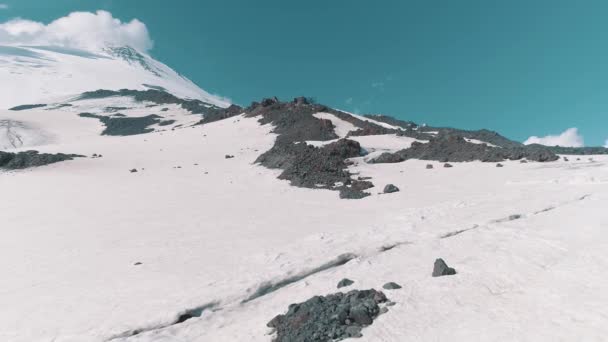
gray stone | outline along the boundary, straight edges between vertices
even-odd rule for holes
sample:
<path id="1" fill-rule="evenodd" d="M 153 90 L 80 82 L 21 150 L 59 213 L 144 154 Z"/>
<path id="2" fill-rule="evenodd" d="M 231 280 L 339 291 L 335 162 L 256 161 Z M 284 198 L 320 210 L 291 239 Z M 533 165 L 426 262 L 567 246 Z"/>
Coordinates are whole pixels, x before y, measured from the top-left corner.
<path id="1" fill-rule="evenodd" d="M 432 169 L 435 167 L 431 164 L 427 164 L 426 167 L 426 169 Z"/>
<path id="2" fill-rule="evenodd" d="M 385 194 L 398 192 L 401 190 L 398 187 L 392 184 L 389 184 L 385 186 L 383 191 Z"/>
<path id="3" fill-rule="evenodd" d="M 444 166 L 444 168 L 451 168 L 454 166 L 448 163 L 445 163 Z"/>
<path id="4" fill-rule="evenodd" d="M 383 285 L 383 287 L 384 289 L 389 290 L 393 290 L 400 289 L 403 287 L 398 284 L 394 282 L 389 282 Z"/>
<path id="5" fill-rule="evenodd" d="M 504 167 L 504 165 L 500 163 L 498 163 L 497 162 L 496 167 L 500 168 Z"/>
<path id="6" fill-rule="evenodd" d="M 449 275 L 455 275 L 456 273 L 455 269 L 448 266 L 443 259 L 440 258 L 435 260 L 432 276 L 437 277 Z"/>
<path id="7" fill-rule="evenodd" d="M 347 287 L 355 283 L 351 280 L 347 278 L 344 278 L 338 282 L 337 287 L 338 289 L 343 287 Z"/>

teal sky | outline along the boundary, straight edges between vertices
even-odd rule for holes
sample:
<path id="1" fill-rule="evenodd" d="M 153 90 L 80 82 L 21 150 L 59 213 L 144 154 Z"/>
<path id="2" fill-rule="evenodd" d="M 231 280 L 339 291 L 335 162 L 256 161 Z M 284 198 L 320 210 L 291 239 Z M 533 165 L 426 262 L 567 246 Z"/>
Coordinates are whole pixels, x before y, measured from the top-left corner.
<path id="1" fill-rule="evenodd" d="M 603 145 L 608 135 L 608 1 L 522 0 L 498 1 L 477 0 L 401 1 L 314 0 L 302 1 L 268 0 L 52 0 L 0 0 L 9 7 L 0 11 L 0 22 L 19 17 L 47 23 L 76 10 L 107 10 L 124 21 L 137 18 L 146 24 L 155 43 L 152 55 L 192 79 L 207 91 L 229 97 L 235 102 L 244 105 L 264 97 L 277 96 L 286 100 L 299 95 L 314 96 L 317 101 L 334 107 L 361 113 L 384 113 L 421 123 L 472 129 L 490 128 L 518 141 L 533 135 L 558 134 L 570 127 L 577 127 L 588 145 Z"/>

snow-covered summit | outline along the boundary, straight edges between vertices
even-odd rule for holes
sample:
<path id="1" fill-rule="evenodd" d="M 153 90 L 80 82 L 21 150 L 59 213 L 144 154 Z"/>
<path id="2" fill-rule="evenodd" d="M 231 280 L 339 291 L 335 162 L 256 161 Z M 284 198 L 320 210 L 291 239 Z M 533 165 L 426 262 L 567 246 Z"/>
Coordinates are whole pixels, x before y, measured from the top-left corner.
<path id="1" fill-rule="evenodd" d="M 149 55 L 130 46 L 120 46 L 106 45 L 100 48 L 90 49 L 80 49 L 58 46 L 0 45 L 0 77 L 4 86 L 0 94 L 0 108 L 8 108 L 22 104 L 60 102 L 83 93 L 100 89 L 115 90 L 123 89 L 142 90 L 152 89 L 163 90 L 180 98 L 195 99 L 220 107 L 230 106 L 229 100 L 210 94 L 166 65 L 156 60 Z"/>

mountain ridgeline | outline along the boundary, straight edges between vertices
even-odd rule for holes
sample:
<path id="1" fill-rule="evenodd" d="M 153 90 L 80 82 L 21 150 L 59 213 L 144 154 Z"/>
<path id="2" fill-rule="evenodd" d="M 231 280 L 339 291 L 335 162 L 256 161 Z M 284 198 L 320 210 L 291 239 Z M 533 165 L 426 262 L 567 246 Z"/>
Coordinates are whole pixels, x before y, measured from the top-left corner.
<path id="1" fill-rule="evenodd" d="M 173 95 L 161 87 L 148 86 L 148 90 L 99 90 L 83 93 L 68 103 L 48 105 L 52 108 L 71 108 L 80 101 L 93 100 L 106 100 L 104 112 L 95 114 L 79 113 L 81 117 L 98 118 L 106 127 L 102 134 L 122 136 L 149 133 L 159 129 L 173 129 L 181 126 L 167 116 L 172 114 L 168 107 L 146 116 L 131 118 L 116 112 L 124 108 L 112 106 L 114 99 L 129 98 L 154 112 L 159 106 L 176 105 L 192 115 L 201 115 L 200 119 L 192 126 L 203 125 L 241 115 L 251 118 L 257 118 L 261 125 L 272 125 L 272 131 L 277 137 L 273 146 L 258 157 L 256 162 L 268 168 L 283 170 L 278 178 L 290 181 L 293 186 L 317 189 L 338 190 L 341 198 L 358 199 L 371 195 L 366 191 L 375 185 L 364 177 L 356 177 L 348 170 L 355 157 L 364 157 L 363 162 L 378 164 L 385 163 L 397 163 L 412 159 L 434 161 L 443 163 L 480 161 L 497 163 L 507 160 L 517 160 L 539 162 L 551 162 L 559 159 L 558 154 L 608 154 L 608 149 L 599 147 L 589 148 L 573 148 L 526 145 L 509 139 L 496 132 L 488 130 L 463 130 L 454 128 L 425 126 L 384 115 L 373 115 L 359 116 L 318 104 L 306 97 L 300 97 L 288 102 L 269 97 L 244 108 L 234 104 L 227 107 L 222 107 L 197 99 L 185 99 Z M 368 156 L 369 152 L 357 139 L 370 136 L 407 137 L 413 142 L 398 149 Z M 336 121 L 348 126 L 348 132 L 340 137 L 337 133 Z M 43 107 L 47 105 L 22 105 L 12 109 L 20 111 Z M 317 114 L 328 115 L 336 120 L 321 118 Z"/>

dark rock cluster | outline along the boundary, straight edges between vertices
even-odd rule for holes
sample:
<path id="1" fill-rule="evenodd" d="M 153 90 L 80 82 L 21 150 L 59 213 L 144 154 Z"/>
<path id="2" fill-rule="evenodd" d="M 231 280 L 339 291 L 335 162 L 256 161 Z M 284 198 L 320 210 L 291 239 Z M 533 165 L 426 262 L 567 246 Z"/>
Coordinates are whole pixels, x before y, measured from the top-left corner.
<path id="1" fill-rule="evenodd" d="M 305 141 L 326 141 L 339 138 L 334 131 L 334 127 L 331 121 L 317 118 L 313 114 L 329 110 L 327 107 L 315 104 L 309 99 L 300 97 L 291 102 L 282 102 L 275 98 L 264 99 L 259 103 L 255 102 L 246 109 L 246 116 L 259 118 L 260 123 L 274 125 L 273 132 L 278 135 L 273 148 L 259 156 L 256 161 L 265 167 L 284 170 L 278 178 L 288 180 L 295 186 L 317 189 L 321 188 L 340 191 L 340 197 L 346 199 L 359 199 L 370 195 L 362 190 L 373 187 L 372 182 L 353 180 L 347 169 L 348 165 L 347 159 L 360 156 L 363 152 L 358 142 L 346 139 L 342 139 L 320 147 L 308 145 Z"/>
<path id="2" fill-rule="evenodd" d="M 16 153 L 4 152 L 0 151 L 0 169 L 15 170 L 41 166 L 73 159 L 77 157 L 83 157 L 83 156 L 71 154 L 54 154 L 40 153 L 36 151 L 28 151 Z"/>
<path id="3" fill-rule="evenodd" d="M 375 159 L 371 160 L 372 163 L 392 163 L 401 162 L 410 159 L 432 160 L 443 162 L 465 162 L 478 160 L 484 162 L 498 162 L 506 160 L 518 160 L 524 158 L 531 160 L 542 162 L 558 160 L 557 156 L 547 149 L 541 148 L 524 146 L 507 148 L 508 147 L 493 147 L 486 144 L 478 144 L 467 142 L 462 136 L 456 135 L 448 135 L 435 137 L 427 143 L 414 142 L 410 148 L 401 150 L 394 153 L 384 153 Z"/>
<path id="4" fill-rule="evenodd" d="M 276 330 L 275 342 L 302 342 L 317 341 L 321 342 L 338 341 L 352 337 L 361 337 L 362 328 L 372 324 L 375 318 L 379 315 L 381 310 L 379 304 L 388 302 L 386 296 L 381 292 L 373 290 L 354 290 L 347 293 L 338 293 L 325 296 L 316 296 L 302 303 L 289 305 L 287 313 L 277 316 L 270 321 L 267 326 Z"/>
<path id="5" fill-rule="evenodd" d="M 142 117 L 134 117 L 112 116 L 112 117 L 87 113 L 80 113 L 79 116 L 87 118 L 94 118 L 99 120 L 104 124 L 105 128 L 101 135 L 116 136 L 125 136 L 143 134 L 154 131 L 150 126 L 157 124 L 161 126 L 171 125 L 176 121 L 172 120 L 160 120 L 163 118 L 155 114 Z"/>
<path id="6" fill-rule="evenodd" d="M 47 106 L 46 104 L 31 104 L 27 105 L 21 105 L 10 108 L 9 110 L 14 111 L 20 111 L 32 109 L 39 108 Z"/>

